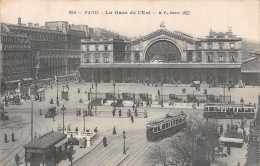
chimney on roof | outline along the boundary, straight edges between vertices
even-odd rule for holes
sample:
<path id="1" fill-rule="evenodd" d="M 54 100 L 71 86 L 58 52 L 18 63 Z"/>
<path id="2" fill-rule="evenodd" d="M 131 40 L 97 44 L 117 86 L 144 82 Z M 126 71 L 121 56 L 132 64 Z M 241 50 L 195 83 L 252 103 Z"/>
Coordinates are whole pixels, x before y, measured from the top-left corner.
<path id="1" fill-rule="evenodd" d="M 35 28 L 39 28 L 39 23 L 35 23 L 34 26 Z"/>
<path id="2" fill-rule="evenodd" d="M 30 22 L 28 23 L 28 27 L 32 27 L 33 24 Z"/>
<path id="3" fill-rule="evenodd" d="M 19 16 L 18 21 L 18 25 L 21 25 L 21 18 Z"/>

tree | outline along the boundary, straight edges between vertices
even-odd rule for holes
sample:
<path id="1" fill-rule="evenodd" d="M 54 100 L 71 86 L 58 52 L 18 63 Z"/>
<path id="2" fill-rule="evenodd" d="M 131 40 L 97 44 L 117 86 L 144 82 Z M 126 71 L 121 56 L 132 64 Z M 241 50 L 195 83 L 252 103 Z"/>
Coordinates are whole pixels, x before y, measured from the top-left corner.
<path id="1" fill-rule="evenodd" d="M 175 134 L 175 135 L 160 142 L 151 149 L 147 156 L 149 162 L 153 165 L 157 165 L 157 164 L 165 166 L 184 166 L 193 165 L 208 166 L 212 160 L 213 162 L 215 158 L 214 148 L 218 145 L 219 141 L 218 140 L 220 136 L 218 132 L 216 123 L 208 122 L 199 118 L 196 116 L 187 119 L 187 125 L 186 129 L 182 132 Z"/>

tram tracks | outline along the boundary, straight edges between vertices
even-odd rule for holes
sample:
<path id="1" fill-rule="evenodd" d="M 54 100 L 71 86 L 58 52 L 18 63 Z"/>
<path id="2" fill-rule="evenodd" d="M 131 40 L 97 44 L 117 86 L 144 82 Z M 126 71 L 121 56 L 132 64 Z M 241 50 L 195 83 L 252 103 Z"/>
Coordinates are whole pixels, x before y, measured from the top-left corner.
<path id="1" fill-rule="evenodd" d="M 14 158 L 15 154 L 18 154 L 20 157 L 20 163 L 25 156 L 24 152 L 22 152 L 23 150 L 23 145 L 30 142 L 30 134 L 28 134 L 28 136 L 13 150 L 6 155 L 5 156 L 5 157 L 1 159 L 1 163 L 6 166 L 7 165 L 15 165 L 15 161 Z M 36 120 L 34 120 L 34 124 L 36 128 L 37 125 L 37 131 L 41 132 L 42 128 L 42 126 L 46 126 L 40 118 Z M 30 123 L 26 123 L 26 127 L 23 127 L 22 130 L 22 135 L 27 132 L 23 132 L 28 129 L 29 132 L 30 130 Z M 30 113 L 30 111 L 25 112 L 28 113 Z M 22 138 L 22 136 L 18 137 L 21 138 Z M 15 145 L 14 143 L 12 146 Z M 4 152 L 1 153 L 4 154 Z"/>
<path id="2" fill-rule="evenodd" d="M 75 165 L 96 165 L 106 165 L 107 163 L 116 164 L 114 163 L 113 162 L 113 158 L 116 159 L 115 155 L 116 156 L 121 154 L 119 153 L 122 152 L 123 148 L 123 146 L 121 142 L 119 144 L 117 140 L 123 136 L 121 135 L 118 136 L 113 138 L 108 145 L 108 147 L 103 147 L 103 145 L 102 144 L 98 145 L 98 147 L 94 149 L 72 164 Z M 143 134 L 143 130 L 142 132 L 134 132 L 127 138 L 131 141 L 127 142 L 128 145 L 133 144 L 145 138 L 141 135 L 140 137 L 140 134 Z M 140 139 L 132 139 L 136 137 L 136 136 Z M 96 155 L 98 154 L 96 153 L 101 154 L 97 157 Z M 120 161 L 116 161 L 114 162 L 118 162 Z M 121 138 L 120 141 L 122 141 Z"/>

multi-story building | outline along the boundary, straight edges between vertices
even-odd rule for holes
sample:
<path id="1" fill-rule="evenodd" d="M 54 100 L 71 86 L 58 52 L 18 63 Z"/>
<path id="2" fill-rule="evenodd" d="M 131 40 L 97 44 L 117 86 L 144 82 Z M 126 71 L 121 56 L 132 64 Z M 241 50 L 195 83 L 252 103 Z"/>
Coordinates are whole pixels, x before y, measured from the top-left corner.
<path id="1" fill-rule="evenodd" d="M 32 64 L 31 61 L 32 57 L 31 50 L 30 38 L 28 37 L 24 34 L 16 34 L 11 32 L 7 32 L 7 33 L 0 33 L 1 35 L 0 42 L 0 46 L 1 68 L 1 90 L 2 92 L 9 89 L 14 89 L 18 87 L 18 82 L 25 84 L 32 80 L 31 75 L 31 68 Z M 1 24 L 1 32 L 2 32 L 2 29 L 7 28 Z"/>
<path id="2" fill-rule="evenodd" d="M 64 21 L 46 22 L 45 26 L 39 27 L 39 24 L 28 23 L 27 26 L 21 23 L 21 18 L 18 18 L 18 24 L 12 24 L 2 23 L 1 34 L 13 33 L 19 35 L 21 34 L 26 36 L 26 40 L 27 39 L 30 46 L 30 56 L 31 60 L 30 65 L 31 65 L 29 70 L 31 73 L 29 77 L 35 79 L 52 79 L 56 76 L 64 76 L 73 74 L 77 73 L 78 69 L 77 68 L 80 64 L 80 59 L 81 45 L 80 43 L 81 39 L 86 38 L 86 32 L 88 27 L 83 25 L 79 26 L 72 26 L 68 24 L 69 23 Z M 16 44 L 16 40 L 8 40 L 8 42 Z M 7 65 L 5 61 L 3 61 L 3 65 Z M 27 78 L 23 76 L 25 75 L 20 75 L 20 77 Z M 18 50 L 16 54 L 21 54 Z M 3 72 L 6 73 L 6 71 Z"/>
<path id="3" fill-rule="evenodd" d="M 110 38 L 108 39 L 96 38 L 94 39 L 82 39 L 82 49 L 81 60 L 81 64 L 108 64 L 119 63 L 130 62 L 130 60 L 125 57 L 126 53 L 125 46 L 126 48 L 127 42 L 124 41 L 120 39 L 116 39 Z M 110 70 L 108 70 L 100 68 L 89 68 L 85 72 L 81 72 L 81 78 L 87 81 L 97 80 L 103 82 L 110 82 L 109 78 L 110 80 L 109 74 Z"/>
<path id="4" fill-rule="evenodd" d="M 104 39 L 99 41 L 91 40 L 87 42 L 85 41 L 82 42 L 82 57 L 80 69 L 81 78 L 87 81 L 103 81 L 107 82 L 111 81 L 122 82 L 158 82 L 171 83 L 176 82 L 189 83 L 193 81 L 204 81 L 208 83 L 212 83 L 241 82 L 241 39 L 232 34 L 231 28 L 227 33 L 216 33 L 211 30 L 208 37 L 201 39 L 197 39 L 178 31 L 171 32 L 167 30 L 163 24 L 160 29 L 147 35 L 131 41 L 132 42 L 121 41 L 117 44 L 113 41 L 105 42 Z M 108 57 L 109 61 L 102 60 L 98 61 L 96 57 L 100 57 L 104 58 L 106 53 L 102 51 L 102 57 L 99 48 L 103 49 L 107 48 L 110 53 Z M 118 51 L 123 54 L 117 54 Z"/>

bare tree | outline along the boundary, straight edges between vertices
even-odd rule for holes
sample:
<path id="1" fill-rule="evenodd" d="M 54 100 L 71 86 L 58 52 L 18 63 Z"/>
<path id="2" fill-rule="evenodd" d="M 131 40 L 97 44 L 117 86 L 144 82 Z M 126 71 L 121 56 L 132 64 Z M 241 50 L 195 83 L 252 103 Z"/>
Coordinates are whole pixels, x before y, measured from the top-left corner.
<path id="1" fill-rule="evenodd" d="M 152 148 L 147 157 L 151 165 L 176 166 L 187 166 L 191 165 L 195 166 L 199 165 L 202 166 L 211 164 L 209 163 L 215 159 L 214 147 L 218 146 L 218 140 L 220 135 L 218 132 L 217 127 L 218 127 L 216 123 L 208 122 L 200 118 L 196 115 L 187 119 L 187 125 L 185 130 L 167 139 L 160 142 Z"/>

